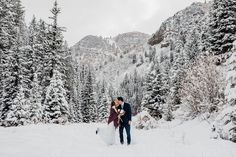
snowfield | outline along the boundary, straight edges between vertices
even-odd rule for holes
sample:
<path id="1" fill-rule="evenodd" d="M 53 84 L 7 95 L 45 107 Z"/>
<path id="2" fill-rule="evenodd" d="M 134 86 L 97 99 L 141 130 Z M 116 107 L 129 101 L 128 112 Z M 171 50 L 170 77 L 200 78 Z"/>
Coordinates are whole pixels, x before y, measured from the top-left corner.
<path id="1" fill-rule="evenodd" d="M 0 157 L 96 157 L 94 156 L 101 157 L 147 157 L 236 157 L 236 144 L 231 142 L 218 139 L 212 139 L 211 136 L 212 136 L 210 126 L 206 121 L 201 122 L 198 120 L 189 121 L 182 124 L 176 120 L 172 122 L 160 124 L 157 129 L 149 130 L 140 130 L 132 129 L 133 141 L 132 145 L 128 146 L 119 144 L 118 133 L 116 139 L 118 144 L 111 146 L 106 146 L 95 133 L 96 128 L 105 124 L 71 124 L 62 126 L 60 125 L 33 125 L 14 128 L 0 128 Z"/>

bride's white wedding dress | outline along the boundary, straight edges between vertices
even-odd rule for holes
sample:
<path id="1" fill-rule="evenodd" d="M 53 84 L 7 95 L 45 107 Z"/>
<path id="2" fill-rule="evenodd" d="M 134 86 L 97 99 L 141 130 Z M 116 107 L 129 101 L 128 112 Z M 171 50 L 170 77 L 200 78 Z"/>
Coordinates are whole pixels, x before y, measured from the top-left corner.
<path id="1" fill-rule="evenodd" d="M 106 127 L 101 127 L 97 129 L 97 133 L 102 140 L 108 145 L 114 145 L 115 143 L 115 134 L 116 130 L 114 124 L 114 122 L 109 123 Z"/>

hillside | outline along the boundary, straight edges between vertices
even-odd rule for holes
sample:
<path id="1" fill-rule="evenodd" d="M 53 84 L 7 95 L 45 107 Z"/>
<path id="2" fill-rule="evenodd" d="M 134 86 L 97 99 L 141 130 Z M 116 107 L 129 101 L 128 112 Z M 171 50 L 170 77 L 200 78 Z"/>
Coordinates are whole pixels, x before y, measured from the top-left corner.
<path id="1" fill-rule="evenodd" d="M 120 34 L 112 38 L 107 38 L 94 36 L 90 35 L 85 37 L 75 45 L 72 47 L 73 55 L 75 55 L 77 60 L 83 63 L 90 63 L 96 69 L 97 80 L 101 80 L 105 78 L 108 83 L 112 85 L 116 88 L 120 83 L 123 79 L 125 74 L 132 74 L 136 68 L 140 75 L 145 76 L 149 70 L 148 70 L 152 64 L 149 60 L 147 55 L 151 55 L 150 54 L 151 45 L 155 49 L 156 53 L 156 57 L 160 57 L 162 55 L 169 55 L 172 51 L 174 54 L 179 44 L 182 44 L 186 52 L 191 48 L 191 41 L 197 38 L 198 42 L 197 49 L 204 49 L 203 41 L 204 39 L 204 33 L 207 29 L 206 24 L 208 21 L 209 8 L 210 4 L 198 3 L 193 3 L 192 5 L 181 11 L 180 11 L 173 16 L 164 21 L 156 33 L 151 36 L 143 33 L 137 32 L 132 32 Z M 138 61 L 134 64 L 132 62 L 134 54 Z M 144 63 L 140 64 L 140 60 L 144 60 Z"/>
<path id="2" fill-rule="evenodd" d="M 141 58 L 145 58 L 144 54 L 149 51 L 149 47 L 147 42 L 150 36 L 146 34 L 138 32 L 130 32 L 126 33 L 120 34 L 112 38 L 107 38 L 94 36 L 90 35 L 85 37 L 72 47 L 73 56 L 74 55 L 78 62 L 82 63 L 86 63 L 92 65 L 95 70 L 97 81 L 107 80 L 105 81 L 112 86 L 117 89 L 120 83 L 123 79 L 126 73 L 130 74 L 133 73 L 136 67 L 140 74 L 145 75 L 145 73 L 140 73 L 148 68 L 149 64 L 140 63 Z M 138 60 L 133 63 L 134 57 Z"/>

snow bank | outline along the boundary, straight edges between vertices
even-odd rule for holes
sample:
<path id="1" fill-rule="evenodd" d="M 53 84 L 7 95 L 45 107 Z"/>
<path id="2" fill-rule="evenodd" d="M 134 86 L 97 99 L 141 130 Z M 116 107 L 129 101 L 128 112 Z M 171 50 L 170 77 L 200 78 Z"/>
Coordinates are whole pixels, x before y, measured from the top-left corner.
<path id="1" fill-rule="evenodd" d="M 236 142 L 236 106 L 226 106 L 223 110 L 218 116 L 215 121 L 213 126 L 214 138 L 221 138 L 226 140 L 230 140 L 231 141 Z"/>

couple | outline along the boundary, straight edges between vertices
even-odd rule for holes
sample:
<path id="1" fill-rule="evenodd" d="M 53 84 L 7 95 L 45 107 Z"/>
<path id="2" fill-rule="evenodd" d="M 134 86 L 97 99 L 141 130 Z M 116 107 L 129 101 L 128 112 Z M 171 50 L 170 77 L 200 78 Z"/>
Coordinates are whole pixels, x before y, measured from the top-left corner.
<path id="1" fill-rule="evenodd" d="M 131 118 L 132 114 L 131 112 L 131 108 L 130 104 L 124 102 L 124 100 L 122 97 L 118 97 L 116 100 L 111 103 L 110 114 L 108 120 L 108 126 L 105 128 L 98 128 L 96 132 L 102 139 L 106 144 L 111 145 L 115 144 L 115 132 L 118 127 L 119 127 L 120 143 L 123 144 L 124 144 L 124 138 L 123 133 L 124 129 L 125 129 L 127 137 L 127 144 L 130 145 L 131 141 L 131 136 L 130 132 L 131 128 Z"/>

